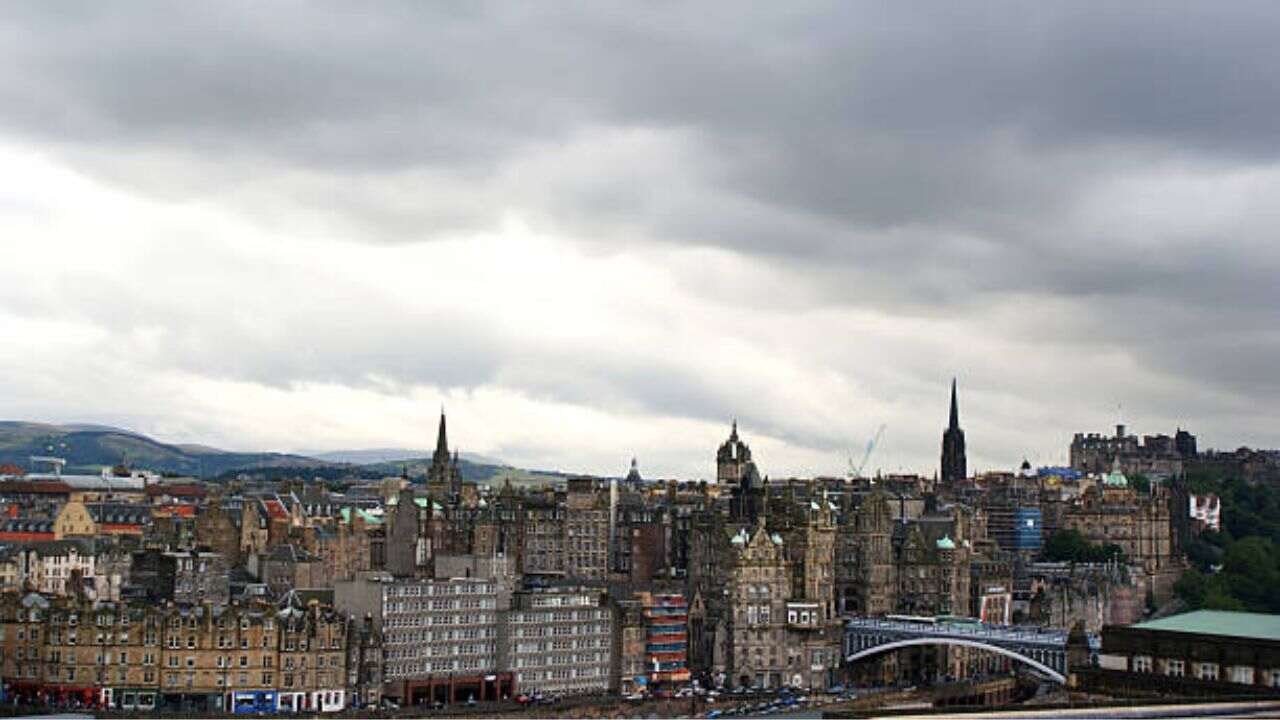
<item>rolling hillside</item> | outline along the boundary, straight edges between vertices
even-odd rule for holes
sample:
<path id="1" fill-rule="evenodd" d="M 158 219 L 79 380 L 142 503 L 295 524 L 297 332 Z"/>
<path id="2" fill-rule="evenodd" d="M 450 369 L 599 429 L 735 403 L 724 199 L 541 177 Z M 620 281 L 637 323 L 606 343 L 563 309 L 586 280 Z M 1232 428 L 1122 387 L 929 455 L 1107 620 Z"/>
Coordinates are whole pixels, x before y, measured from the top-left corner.
<path id="1" fill-rule="evenodd" d="M 31 470 L 30 456 L 53 455 L 67 460 L 67 472 L 97 473 L 103 466 L 112 466 L 126 460 L 130 466 L 155 471 L 212 478 L 231 470 L 286 466 L 302 468 L 325 466 L 325 462 L 307 457 L 278 453 L 253 453 L 231 452 L 200 446 L 166 444 L 127 430 L 99 426 L 59 425 L 26 422 L 0 421 L 0 464 L 11 464 Z"/>
<path id="2" fill-rule="evenodd" d="M 272 477 L 314 474 L 332 478 L 348 475 L 369 478 L 397 475 L 406 469 L 413 476 L 424 475 L 431 462 L 425 451 L 391 450 L 334 451 L 312 456 L 266 452 L 233 452 L 198 444 L 167 444 L 128 430 L 98 425 L 70 424 L 63 425 L 0 420 L 0 464 L 11 464 L 31 471 L 31 456 L 56 456 L 67 460 L 66 472 L 95 473 L 126 460 L 131 467 L 159 472 L 213 478 L 238 472 L 259 472 Z M 496 459 L 463 456 L 459 461 L 464 480 L 482 483 L 502 483 L 507 477 L 517 484 L 542 484 L 564 478 L 562 473 L 526 470 L 509 466 Z"/>

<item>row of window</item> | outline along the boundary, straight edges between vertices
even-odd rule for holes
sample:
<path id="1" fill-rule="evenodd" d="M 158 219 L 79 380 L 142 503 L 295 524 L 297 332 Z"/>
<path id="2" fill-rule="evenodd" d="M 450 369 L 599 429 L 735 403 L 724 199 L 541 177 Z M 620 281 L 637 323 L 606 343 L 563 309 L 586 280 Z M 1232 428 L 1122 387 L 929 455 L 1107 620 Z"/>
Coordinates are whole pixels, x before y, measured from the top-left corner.
<path id="1" fill-rule="evenodd" d="M 561 654 L 526 656 L 517 656 L 514 660 L 514 667 L 522 668 L 591 663 L 601 663 L 609 661 L 609 655 L 605 653 L 579 653 L 575 654 Z"/>
<path id="2" fill-rule="evenodd" d="M 557 611 L 553 612 L 547 611 L 538 612 L 534 611 L 516 612 L 511 614 L 510 623 L 537 623 L 560 622 L 576 620 L 595 620 L 606 619 L 609 615 L 609 611 L 601 609 L 585 609 L 574 611 Z"/>
<path id="3" fill-rule="evenodd" d="M 387 617 L 384 624 L 389 628 L 417 627 L 439 625 L 476 625 L 491 624 L 497 621 L 493 613 L 467 613 L 465 614 L 433 615 L 419 615 L 404 617 Z"/>
<path id="4" fill-rule="evenodd" d="M 610 647 L 610 641 L 608 637 L 595 637 L 572 640 L 564 639 L 560 640 L 536 642 L 521 642 L 516 645 L 515 650 L 523 653 L 534 652 L 544 652 L 551 650 L 592 649 Z"/>
<path id="5" fill-rule="evenodd" d="M 468 659 L 438 660 L 428 662 L 406 663 L 388 663 L 386 673 L 387 677 L 408 677 L 421 676 L 436 673 L 446 673 L 462 671 L 473 671 L 492 670 L 494 664 L 492 658 L 466 658 Z"/>
<path id="6" fill-rule="evenodd" d="M 393 648 L 385 650 L 385 654 L 388 659 L 412 659 L 433 656 L 478 655 L 492 655 L 495 651 L 495 643 L 469 643 L 460 645 L 416 645 L 405 648 Z"/>
<path id="7" fill-rule="evenodd" d="M 1255 669 L 1251 666 L 1228 666 L 1225 670 L 1216 663 L 1208 662 L 1197 662 L 1189 663 L 1181 659 L 1158 659 L 1145 655 L 1139 655 L 1132 658 L 1131 668 L 1133 672 L 1151 673 L 1155 672 L 1172 677 L 1187 677 L 1190 669 L 1190 677 L 1210 681 L 1226 681 L 1242 684 L 1255 684 Z M 1264 671 L 1263 679 L 1269 687 L 1280 688 L 1280 669 L 1271 669 Z"/>
<path id="8" fill-rule="evenodd" d="M 492 585 L 482 582 L 475 582 L 471 583 L 428 583 L 387 587 L 386 597 L 409 597 L 457 595 L 462 594 L 492 594 L 495 590 Z"/>

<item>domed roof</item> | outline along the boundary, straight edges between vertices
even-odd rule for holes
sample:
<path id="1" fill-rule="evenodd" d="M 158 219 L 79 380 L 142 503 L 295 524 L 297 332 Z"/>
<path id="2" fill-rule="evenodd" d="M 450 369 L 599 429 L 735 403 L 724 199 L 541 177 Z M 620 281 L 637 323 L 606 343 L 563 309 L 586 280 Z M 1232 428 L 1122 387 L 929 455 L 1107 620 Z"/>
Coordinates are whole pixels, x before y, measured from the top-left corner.
<path id="1" fill-rule="evenodd" d="M 634 456 L 631 461 L 630 469 L 625 479 L 628 484 L 637 485 L 642 483 L 643 479 L 638 470 L 637 460 Z"/>
<path id="2" fill-rule="evenodd" d="M 1114 471 L 1103 477 L 1103 484 L 1109 487 L 1127 487 L 1128 483 L 1127 478 L 1124 474 L 1118 471 Z"/>
<path id="3" fill-rule="evenodd" d="M 955 542 L 947 535 L 945 535 L 936 541 L 936 547 L 940 550 L 954 550 L 956 546 Z"/>

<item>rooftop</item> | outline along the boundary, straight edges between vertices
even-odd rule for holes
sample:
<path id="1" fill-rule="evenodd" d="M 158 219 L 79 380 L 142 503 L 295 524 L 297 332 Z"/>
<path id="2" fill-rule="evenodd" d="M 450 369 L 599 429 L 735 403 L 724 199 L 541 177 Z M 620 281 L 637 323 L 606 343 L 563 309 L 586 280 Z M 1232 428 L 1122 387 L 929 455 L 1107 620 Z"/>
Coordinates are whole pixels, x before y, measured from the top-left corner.
<path id="1" fill-rule="evenodd" d="M 1133 625 L 1132 627 L 1140 629 L 1201 634 L 1280 641 L 1280 615 L 1243 612 L 1208 610 L 1199 610 Z"/>

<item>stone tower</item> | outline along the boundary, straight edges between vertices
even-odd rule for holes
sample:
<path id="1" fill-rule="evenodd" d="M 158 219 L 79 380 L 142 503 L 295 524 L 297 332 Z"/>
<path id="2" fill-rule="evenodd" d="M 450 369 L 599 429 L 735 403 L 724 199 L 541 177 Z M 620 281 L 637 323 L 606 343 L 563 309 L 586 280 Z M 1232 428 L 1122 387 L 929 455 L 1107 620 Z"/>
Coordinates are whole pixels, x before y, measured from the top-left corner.
<path id="1" fill-rule="evenodd" d="M 720 447 L 717 453 L 717 483 L 729 487 L 734 487 L 740 484 L 748 472 L 748 467 L 752 465 L 751 453 L 749 448 L 738 436 L 736 419 L 734 420 L 730 436 Z"/>
<path id="2" fill-rule="evenodd" d="M 965 440 L 964 433 L 959 424 L 956 380 L 953 378 L 951 392 L 950 413 L 949 424 L 943 435 L 941 461 L 941 482 L 946 485 L 951 485 L 965 480 L 967 476 Z"/>
<path id="3" fill-rule="evenodd" d="M 442 409 L 438 431 L 437 444 L 428 473 L 427 482 L 431 496 L 443 499 L 448 505 L 457 505 L 461 495 L 461 477 L 459 465 L 459 457 L 457 453 L 451 455 L 448 445 L 445 415 Z"/>

